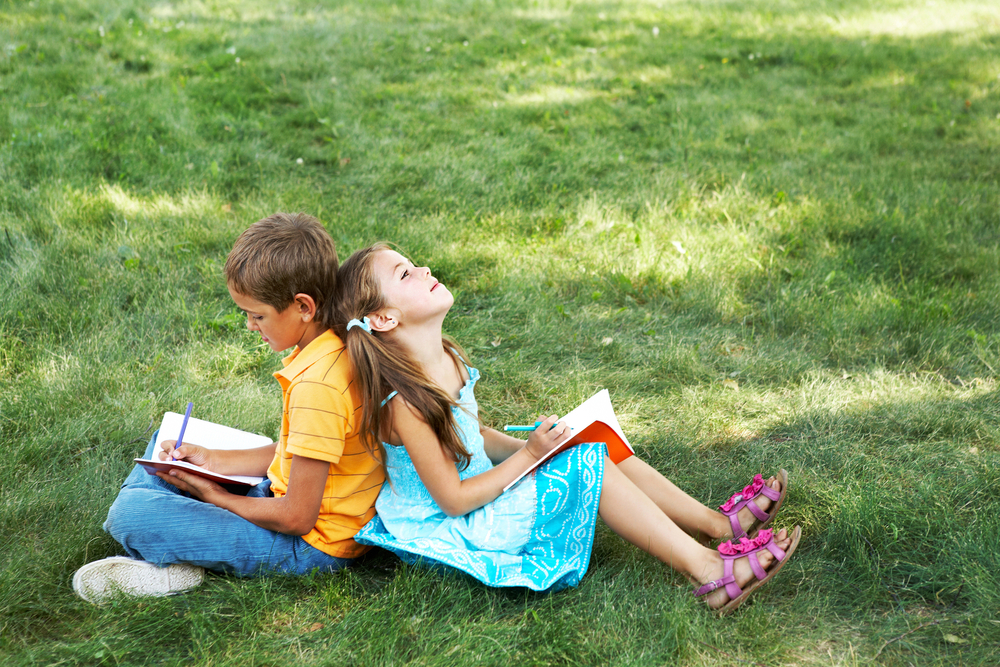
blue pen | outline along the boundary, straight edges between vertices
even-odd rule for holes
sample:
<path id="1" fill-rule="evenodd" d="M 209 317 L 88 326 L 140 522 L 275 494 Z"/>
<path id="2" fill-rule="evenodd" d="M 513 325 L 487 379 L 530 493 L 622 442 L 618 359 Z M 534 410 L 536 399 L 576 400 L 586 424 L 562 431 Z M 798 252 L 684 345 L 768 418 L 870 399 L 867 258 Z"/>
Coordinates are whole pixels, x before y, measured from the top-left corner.
<path id="1" fill-rule="evenodd" d="M 193 402 L 189 402 L 187 406 L 178 437 L 175 445 L 175 449 L 183 443 L 183 438 L 193 407 Z M 171 455 L 172 462 L 177 460 Z"/>
<path id="2" fill-rule="evenodd" d="M 533 426 L 523 425 L 505 425 L 503 430 L 507 432 L 524 432 L 533 431 L 539 427 L 543 423 L 537 420 Z M 555 428 L 555 424 L 549 429 Z"/>

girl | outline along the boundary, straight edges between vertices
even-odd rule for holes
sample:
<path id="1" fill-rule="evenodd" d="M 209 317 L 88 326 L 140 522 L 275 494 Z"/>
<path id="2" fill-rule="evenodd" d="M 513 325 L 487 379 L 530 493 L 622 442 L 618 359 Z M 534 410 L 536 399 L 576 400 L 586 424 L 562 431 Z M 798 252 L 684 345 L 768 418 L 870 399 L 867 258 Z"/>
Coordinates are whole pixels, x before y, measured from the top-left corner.
<path id="1" fill-rule="evenodd" d="M 342 322 L 348 322 L 345 341 L 361 394 L 362 414 L 355 428 L 368 436 L 368 445 L 382 456 L 390 483 L 383 486 L 376 504 L 377 516 L 356 535 L 357 542 L 389 548 L 406 562 L 453 566 L 492 586 L 523 586 L 541 591 L 576 585 L 588 567 L 598 514 L 615 533 L 689 577 L 712 608 L 732 612 L 752 591 L 775 574 L 798 544 L 800 528 L 791 533 L 761 530 L 750 540 L 744 531 L 760 528 L 774 516 L 787 488 L 787 474 L 764 481 L 760 475 L 716 513 L 691 498 L 634 455 L 617 464 L 608 460 L 603 443 L 581 444 L 559 454 L 504 494 L 503 488 L 561 440 L 567 429 L 554 415 L 545 419 L 525 442 L 479 424 L 473 388 L 480 375 L 467 365 L 460 347 L 442 334 L 442 324 L 454 300 L 447 287 L 385 244 L 379 244 L 356 252 L 342 265 L 338 277 L 337 305 Z M 723 538 L 741 536 L 739 543 L 724 542 L 717 551 L 702 546 L 687 533 Z"/>

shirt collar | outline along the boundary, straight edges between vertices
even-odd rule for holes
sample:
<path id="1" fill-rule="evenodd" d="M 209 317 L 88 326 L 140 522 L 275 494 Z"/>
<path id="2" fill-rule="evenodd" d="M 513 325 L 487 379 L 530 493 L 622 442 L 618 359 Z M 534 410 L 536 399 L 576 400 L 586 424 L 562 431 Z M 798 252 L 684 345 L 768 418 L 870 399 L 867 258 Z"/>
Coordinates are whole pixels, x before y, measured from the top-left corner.
<path id="1" fill-rule="evenodd" d="M 343 349 L 344 345 L 340 338 L 331 330 L 327 329 L 302 349 L 295 347 L 290 354 L 282 359 L 283 368 L 273 374 L 276 379 L 290 382 L 296 377 L 323 357 Z"/>

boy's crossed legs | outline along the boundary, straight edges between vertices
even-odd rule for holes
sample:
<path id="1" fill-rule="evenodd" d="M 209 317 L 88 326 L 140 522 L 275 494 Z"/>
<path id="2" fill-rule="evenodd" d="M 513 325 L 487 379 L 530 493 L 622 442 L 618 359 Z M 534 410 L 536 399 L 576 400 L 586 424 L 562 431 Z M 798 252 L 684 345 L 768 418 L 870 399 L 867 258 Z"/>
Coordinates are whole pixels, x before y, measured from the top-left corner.
<path id="1" fill-rule="evenodd" d="M 303 574 L 316 570 L 334 571 L 350 565 L 351 560 L 331 556 L 308 544 L 302 537 L 282 534 L 259 527 L 229 511 L 193 498 L 136 465 L 124 482 L 104 524 L 104 529 L 121 544 L 135 563 L 128 563 L 119 558 L 94 562 L 81 568 L 82 581 L 74 577 L 74 588 L 86 599 L 97 599 L 113 593 L 116 587 L 135 595 L 154 595 L 183 590 L 201 582 L 200 568 L 247 577 L 268 573 Z M 248 492 L 249 497 L 270 496 L 270 481 L 266 480 Z M 144 458 L 150 458 L 154 451 L 156 433 L 147 448 Z M 150 565 L 162 568 L 179 565 L 167 573 L 152 569 Z M 175 585 L 166 581 L 172 573 Z"/>

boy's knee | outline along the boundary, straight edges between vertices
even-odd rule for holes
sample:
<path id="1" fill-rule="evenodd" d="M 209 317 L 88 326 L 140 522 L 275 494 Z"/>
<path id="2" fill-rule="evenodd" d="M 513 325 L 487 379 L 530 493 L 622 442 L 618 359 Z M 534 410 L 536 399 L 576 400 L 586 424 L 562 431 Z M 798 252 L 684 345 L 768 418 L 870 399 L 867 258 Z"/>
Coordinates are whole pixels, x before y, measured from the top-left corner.
<path id="1" fill-rule="evenodd" d="M 156 493 L 144 488 L 134 489 L 125 486 L 119 493 L 109 510 L 102 528 L 121 544 L 125 545 L 129 536 L 138 531 L 150 529 L 150 520 L 156 516 Z"/>
<path id="2" fill-rule="evenodd" d="M 129 518 L 136 513 L 129 509 L 129 496 L 133 495 L 126 488 L 123 488 L 109 509 L 107 517 L 103 525 L 103 529 L 118 541 L 121 542 L 119 536 L 129 522 Z"/>

